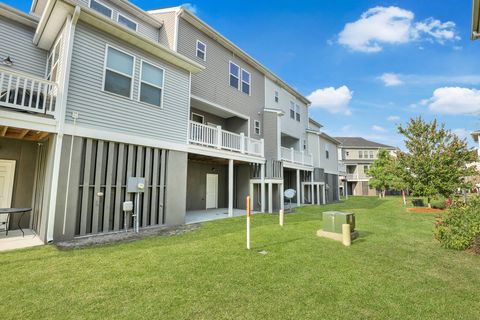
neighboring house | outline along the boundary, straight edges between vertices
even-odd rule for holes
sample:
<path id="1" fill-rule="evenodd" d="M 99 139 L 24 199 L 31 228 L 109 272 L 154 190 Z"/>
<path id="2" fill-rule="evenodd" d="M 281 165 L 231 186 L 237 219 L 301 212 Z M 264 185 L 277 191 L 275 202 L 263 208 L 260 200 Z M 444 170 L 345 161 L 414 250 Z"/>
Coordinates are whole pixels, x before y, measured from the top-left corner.
<path id="1" fill-rule="evenodd" d="M 335 139 L 341 142 L 341 149 L 339 156 L 341 164 L 345 166 L 345 175 L 341 176 L 340 181 L 343 195 L 357 195 L 370 196 L 378 194 L 376 190 L 370 188 L 368 183 L 369 181 L 368 170 L 370 166 L 378 157 L 378 151 L 381 149 L 385 149 L 393 153 L 397 150 L 397 148 L 364 139 L 360 137 L 336 137 Z"/>
<path id="2" fill-rule="evenodd" d="M 142 228 L 176 225 L 218 217 L 233 216 L 237 209 L 245 209 L 245 198 L 250 194 L 254 210 L 272 212 L 284 208 L 283 189 L 290 188 L 297 190 L 297 203 L 324 203 L 338 200 L 337 169 L 334 156 L 337 142 L 323 133 L 308 116 L 309 101 L 266 68 L 191 13 L 179 7 L 146 12 L 127 1 L 85 0 L 34 0 L 29 15 L 0 3 L 0 100 L 0 207 L 32 207 L 32 212 L 19 223 L 24 227 L 32 229 L 44 243 L 119 231 L 132 226 L 131 217 L 122 211 L 123 201 L 135 201 Z M 126 189 L 128 177 L 145 177 L 145 192 L 137 199 Z M 9 226 L 16 227 L 18 218 L 14 216 Z"/>

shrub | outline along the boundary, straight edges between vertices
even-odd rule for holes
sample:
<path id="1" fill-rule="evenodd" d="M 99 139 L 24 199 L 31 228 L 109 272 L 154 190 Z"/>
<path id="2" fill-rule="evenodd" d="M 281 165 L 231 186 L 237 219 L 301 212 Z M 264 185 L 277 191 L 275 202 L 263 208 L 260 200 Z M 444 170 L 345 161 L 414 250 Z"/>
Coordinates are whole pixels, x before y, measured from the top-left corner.
<path id="1" fill-rule="evenodd" d="M 480 197 L 471 197 L 466 205 L 460 201 L 456 201 L 449 207 L 449 211 L 441 220 L 436 222 L 435 238 L 439 240 L 442 246 L 446 248 L 460 250 L 464 250 L 473 246 L 475 239 L 480 236 Z"/>

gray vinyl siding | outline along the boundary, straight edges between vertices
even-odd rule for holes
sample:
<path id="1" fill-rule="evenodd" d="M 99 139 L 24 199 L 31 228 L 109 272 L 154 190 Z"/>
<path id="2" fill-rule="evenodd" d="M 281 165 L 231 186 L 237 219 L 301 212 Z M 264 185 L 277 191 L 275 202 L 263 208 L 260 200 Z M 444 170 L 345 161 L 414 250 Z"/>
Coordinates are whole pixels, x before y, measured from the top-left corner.
<path id="1" fill-rule="evenodd" d="M 186 143 L 188 118 L 189 90 L 189 73 L 165 62 L 147 53 L 113 38 L 98 30 L 79 21 L 76 30 L 71 67 L 69 91 L 67 105 L 66 122 L 72 123 L 71 115 L 73 111 L 79 112 L 78 124 L 80 125 L 156 138 L 166 141 L 180 143 Z M 103 77 L 105 52 L 107 44 L 127 52 L 135 56 L 135 67 L 133 85 L 133 99 L 117 96 L 103 91 L 102 83 Z M 140 64 L 142 58 L 163 68 L 165 73 L 163 104 L 163 109 L 137 101 L 139 93 Z"/>
<path id="2" fill-rule="evenodd" d="M 102 2 L 113 10 L 112 19 L 115 21 L 117 21 L 119 13 L 120 14 L 133 21 L 138 24 L 137 32 L 146 37 L 154 41 L 158 42 L 159 31 L 157 28 L 146 22 L 128 13 L 123 9 L 114 4 L 114 1 L 104 0 L 99 0 L 99 2 Z M 90 0 L 73 0 L 77 3 L 84 6 L 89 7 Z"/>
<path id="3" fill-rule="evenodd" d="M 0 56 L 2 59 L 8 56 L 10 56 L 14 63 L 11 68 L 15 70 L 31 74 L 43 78 L 45 74 L 47 51 L 37 48 L 32 42 L 35 31 L 34 29 L 19 23 L 3 17 L 0 17 Z"/>
<path id="4" fill-rule="evenodd" d="M 229 109 L 250 117 L 250 133 L 252 137 L 258 138 L 262 137 L 254 134 L 254 120 L 259 120 L 262 124 L 262 118 L 259 112 L 263 111 L 265 99 L 265 84 L 263 74 L 222 46 L 219 43 L 202 32 L 183 19 L 179 19 L 177 51 L 191 59 L 205 66 L 205 70 L 192 76 L 192 94 Z M 251 74 L 251 95 L 246 94 L 229 86 L 229 61 L 233 62 Z M 199 40 L 206 44 L 206 61 L 196 57 L 196 41 Z"/>
<path id="5" fill-rule="evenodd" d="M 163 45 L 168 47 L 173 50 L 174 48 L 175 35 L 176 15 L 175 11 L 160 13 L 156 13 L 150 14 L 160 21 L 164 23 L 163 27 L 159 31 L 159 37 L 158 41 Z"/>

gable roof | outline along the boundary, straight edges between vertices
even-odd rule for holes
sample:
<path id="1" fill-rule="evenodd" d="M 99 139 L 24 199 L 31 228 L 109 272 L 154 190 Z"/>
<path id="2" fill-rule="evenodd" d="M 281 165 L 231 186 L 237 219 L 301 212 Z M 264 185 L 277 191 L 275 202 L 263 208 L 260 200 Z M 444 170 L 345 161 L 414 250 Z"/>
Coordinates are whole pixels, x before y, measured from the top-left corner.
<path id="1" fill-rule="evenodd" d="M 391 146 L 364 139 L 365 138 L 359 137 L 335 137 L 335 139 L 341 142 L 343 148 L 344 147 L 366 148 L 375 148 L 394 149 L 398 149 L 395 147 Z"/>

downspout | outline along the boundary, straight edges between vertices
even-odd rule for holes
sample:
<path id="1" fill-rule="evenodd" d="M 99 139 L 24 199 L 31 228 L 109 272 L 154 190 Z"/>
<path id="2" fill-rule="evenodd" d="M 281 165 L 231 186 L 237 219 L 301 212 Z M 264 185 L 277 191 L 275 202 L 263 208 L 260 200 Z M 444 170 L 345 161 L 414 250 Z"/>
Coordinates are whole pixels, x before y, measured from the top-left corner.
<path id="1" fill-rule="evenodd" d="M 55 143 L 52 176 L 52 182 L 47 223 L 47 242 L 53 242 L 56 207 L 58 189 L 58 185 L 60 173 L 60 164 L 64 131 L 67 97 L 69 83 L 73 45 L 75 29 L 81 10 L 79 6 L 76 6 L 73 15 L 67 17 L 68 30 L 65 42 L 66 43 L 64 55 L 64 72 L 62 72 L 60 84 L 61 82 L 63 84 L 63 88 L 59 86 L 61 90 L 59 95 L 60 107 L 57 113 L 58 120 L 57 129 L 57 135 Z"/>

